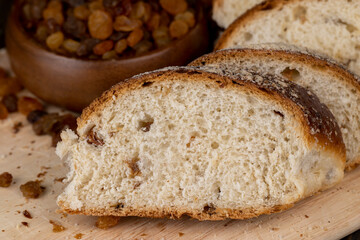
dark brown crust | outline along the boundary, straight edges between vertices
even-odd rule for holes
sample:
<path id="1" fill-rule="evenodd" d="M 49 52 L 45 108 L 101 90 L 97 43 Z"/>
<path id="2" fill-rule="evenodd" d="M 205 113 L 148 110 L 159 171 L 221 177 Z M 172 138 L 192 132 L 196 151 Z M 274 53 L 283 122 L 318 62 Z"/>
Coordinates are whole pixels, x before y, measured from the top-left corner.
<path id="1" fill-rule="evenodd" d="M 219 50 L 224 48 L 224 46 L 235 30 L 236 30 L 240 27 L 245 25 L 250 21 L 256 18 L 258 14 L 262 14 L 265 10 L 266 11 L 273 9 L 279 9 L 283 7 L 284 5 L 289 4 L 294 2 L 313 1 L 315 0 L 267 0 L 263 2 L 250 9 L 245 13 L 235 20 L 225 31 L 220 37 L 216 45 L 214 50 Z M 320 1 L 322 0 L 318 0 L 316 1 Z"/>
<path id="2" fill-rule="evenodd" d="M 280 206 L 276 206 L 269 208 L 264 207 L 258 208 L 250 208 L 239 210 L 219 208 L 215 209 L 211 212 L 203 211 L 197 211 L 190 209 L 168 208 L 142 208 L 144 209 L 136 208 L 125 208 L 127 207 L 116 209 L 117 208 L 109 209 L 100 209 L 96 208 L 88 209 L 76 210 L 70 209 L 65 207 L 62 202 L 57 203 L 61 208 L 62 211 L 71 214 L 78 214 L 96 216 L 114 216 L 125 217 L 132 216 L 154 218 L 160 218 L 179 219 L 184 216 L 188 216 L 192 218 L 197 219 L 201 221 L 208 220 L 212 221 L 229 219 L 246 219 L 256 217 L 263 214 L 270 214 L 274 213 L 281 212 L 290 208 L 293 207 L 293 204 L 289 204 Z"/>
<path id="3" fill-rule="evenodd" d="M 202 66 L 217 62 L 218 59 L 227 58 L 236 58 L 241 59 L 243 56 L 251 58 L 251 57 L 264 59 L 273 59 L 281 61 L 291 62 L 295 62 L 299 64 L 304 64 L 311 67 L 320 70 L 318 71 L 328 72 L 328 74 L 336 76 L 339 81 L 343 81 L 351 85 L 360 91 L 360 83 L 358 78 L 354 74 L 347 70 L 342 66 L 332 62 L 332 61 L 322 57 L 311 54 L 313 53 L 307 52 L 305 53 L 300 51 L 294 50 L 276 49 L 248 48 L 244 47 L 246 48 L 228 49 L 220 50 L 203 56 L 195 60 L 188 65 L 191 66 Z M 351 170 L 355 168 L 360 162 L 360 156 L 345 167 L 347 170 Z"/>

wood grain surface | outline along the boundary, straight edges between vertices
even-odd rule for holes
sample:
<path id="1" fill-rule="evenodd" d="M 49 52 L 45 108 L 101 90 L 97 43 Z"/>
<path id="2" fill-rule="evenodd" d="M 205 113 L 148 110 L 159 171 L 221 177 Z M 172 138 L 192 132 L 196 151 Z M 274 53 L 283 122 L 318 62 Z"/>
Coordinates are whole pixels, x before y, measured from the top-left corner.
<path id="1" fill-rule="evenodd" d="M 0 173 L 8 170 L 14 177 L 13 184 L 8 188 L 0 188 L 0 239 L 73 239 L 78 234 L 83 234 L 81 239 L 338 239 L 347 235 L 360 228 L 360 168 L 346 174 L 344 181 L 336 187 L 298 203 L 295 207 L 282 213 L 257 218 L 244 221 L 238 220 L 232 220 L 213 222 L 201 222 L 187 218 L 176 220 L 139 218 L 134 217 L 122 218 L 117 226 L 107 230 L 97 229 L 94 225 L 96 218 L 84 216 L 66 216 L 57 212 L 56 198 L 66 185 L 56 180 L 65 176 L 68 170 L 64 163 L 55 155 L 54 150 L 51 146 L 51 139 L 47 136 L 39 137 L 34 134 L 30 125 L 22 114 L 11 114 L 8 119 L 0 121 Z M 45 193 L 38 199 L 25 200 L 19 189 L 20 185 L 28 181 L 37 179 L 43 180 L 42 185 L 46 187 Z M 53 220 L 67 229 L 57 234 L 52 231 L 53 226 L 49 221 Z M 4 52 L 0 52 L 0 66 L 8 67 L 8 63 Z M 13 125 L 18 122 L 22 122 L 24 126 L 15 134 L 12 129 Z M 29 211 L 33 219 L 25 218 L 22 213 L 25 210 Z M 50 111 L 59 111 L 59 109 L 50 107 Z M 28 227 L 24 226 L 21 222 L 28 222 Z M 37 178 L 39 173 L 46 174 Z M 26 92 L 22 94 L 30 94 Z"/>

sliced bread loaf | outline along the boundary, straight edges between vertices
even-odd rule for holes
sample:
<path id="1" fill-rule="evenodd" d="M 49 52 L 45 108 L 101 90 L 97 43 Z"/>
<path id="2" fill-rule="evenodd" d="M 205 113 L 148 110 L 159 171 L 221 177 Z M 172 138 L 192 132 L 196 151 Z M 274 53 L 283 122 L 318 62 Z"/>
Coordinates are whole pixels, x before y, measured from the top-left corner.
<path id="1" fill-rule="evenodd" d="M 69 130 L 61 133 L 62 141 L 58 144 L 56 152 L 59 156 L 68 160 L 71 170 L 68 176 L 69 184 L 58 198 L 58 204 L 65 212 L 79 214 L 178 218 L 185 214 L 201 220 L 218 220 L 227 218 L 242 219 L 279 211 L 291 207 L 296 201 L 332 186 L 342 180 L 345 161 L 345 149 L 339 128 L 330 111 L 313 95 L 306 90 L 280 77 L 244 72 L 233 78 L 188 67 L 166 69 L 137 76 L 115 86 L 86 108 L 78 120 L 77 134 Z"/>
<path id="2" fill-rule="evenodd" d="M 227 28 L 231 23 L 248 10 L 255 6 L 263 1 L 264 0 L 213 0 L 213 10 L 212 17 L 220 27 L 225 28 Z"/>
<path id="3" fill-rule="evenodd" d="M 193 61 L 190 65 L 195 66 L 210 67 L 235 73 L 242 69 L 246 69 L 261 73 L 269 73 L 282 76 L 310 90 L 317 95 L 322 103 L 326 104 L 334 115 L 340 127 L 345 142 L 347 159 L 346 165 L 349 170 L 360 163 L 360 83 L 356 76 L 335 63 L 320 56 L 303 49 L 282 44 L 260 44 L 237 49 L 231 49 L 223 50 L 205 55 Z"/>
<path id="4" fill-rule="evenodd" d="M 321 1 L 319 0 L 270 0 L 253 8 L 236 20 L 223 34 L 219 40 L 216 49 L 221 49 L 250 44 L 276 42 L 280 42 L 303 47 L 315 50 L 327 55 L 345 65 L 351 70 L 360 75 L 360 47 L 359 43 L 360 31 L 360 1 L 336 0 Z"/>

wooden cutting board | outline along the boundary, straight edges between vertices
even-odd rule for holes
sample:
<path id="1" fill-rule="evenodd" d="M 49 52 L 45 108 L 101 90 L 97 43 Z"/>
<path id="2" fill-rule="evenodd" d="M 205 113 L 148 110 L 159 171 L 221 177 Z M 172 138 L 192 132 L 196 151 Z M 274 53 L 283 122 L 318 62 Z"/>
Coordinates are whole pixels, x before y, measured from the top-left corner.
<path id="1" fill-rule="evenodd" d="M 5 171 L 10 172 L 14 178 L 13 184 L 8 188 L 0 188 L 0 239 L 72 239 L 79 234 L 83 234 L 81 239 L 252 239 L 338 239 L 360 229 L 360 168 L 346 174 L 344 181 L 336 187 L 298 203 L 295 207 L 282 213 L 257 218 L 244 221 L 238 220 L 232 220 L 213 222 L 201 222 L 187 218 L 178 220 L 135 218 L 137 217 L 122 218 L 117 226 L 107 230 L 97 229 L 94 225 L 96 218 L 84 216 L 68 216 L 56 213 L 56 198 L 64 189 L 64 183 L 55 180 L 65 177 L 68 169 L 60 159 L 55 155 L 54 150 L 51 146 L 51 139 L 47 136 L 39 137 L 34 134 L 30 125 L 21 114 L 11 114 L 9 119 L 0 121 L 0 174 Z M 28 181 L 37 179 L 42 180 L 47 191 L 38 199 L 25 200 L 19 189 L 20 185 Z M 52 231 L 53 226 L 49 221 L 51 220 L 63 226 L 67 229 L 57 234 Z M 18 122 L 22 122 L 24 126 L 17 134 L 13 133 L 12 126 Z M 0 52 L 0 66 L 8 66 L 4 52 Z M 22 213 L 26 209 L 34 218 L 32 219 L 25 218 Z M 28 227 L 24 226 L 21 222 L 28 222 Z M 53 112 L 60 110 L 52 107 Z"/>

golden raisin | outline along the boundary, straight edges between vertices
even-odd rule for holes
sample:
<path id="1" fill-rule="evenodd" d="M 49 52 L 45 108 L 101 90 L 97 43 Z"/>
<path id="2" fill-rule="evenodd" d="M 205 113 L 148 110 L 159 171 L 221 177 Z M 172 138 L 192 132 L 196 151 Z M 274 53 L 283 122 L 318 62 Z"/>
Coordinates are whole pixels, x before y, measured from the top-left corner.
<path id="1" fill-rule="evenodd" d="M 5 172 L 1 174 L 0 177 L 0 187 L 9 187 L 11 185 L 12 181 L 13 178 L 11 174 L 7 172 Z"/>
<path id="2" fill-rule="evenodd" d="M 56 0 L 53 0 L 49 2 L 47 6 L 47 8 L 52 8 L 57 10 L 58 11 L 62 11 L 62 5 L 60 1 Z"/>
<path id="3" fill-rule="evenodd" d="M 126 39 L 122 39 L 118 41 L 117 41 L 115 45 L 114 49 L 116 52 L 116 53 L 120 54 L 126 50 L 127 46 L 127 41 Z"/>
<path id="4" fill-rule="evenodd" d="M 70 39 L 66 39 L 63 43 L 63 47 L 68 51 L 73 53 L 76 52 L 80 45 L 80 42 Z"/>
<path id="5" fill-rule="evenodd" d="M 20 186 L 20 189 L 22 193 L 25 198 L 38 198 L 45 189 L 45 187 L 43 187 L 40 185 L 40 181 L 30 181 Z"/>
<path id="6" fill-rule="evenodd" d="M 90 14 L 90 12 L 88 8 L 84 5 L 81 5 L 74 8 L 74 16 L 79 19 L 82 20 L 87 20 Z"/>
<path id="7" fill-rule="evenodd" d="M 0 119 L 3 120 L 1 119 L 5 119 L 7 118 L 9 113 L 6 107 L 3 103 L 0 103 Z"/>
<path id="8" fill-rule="evenodd" d="M 64 40 L 64 35 L 61 31 L 54 33 L 47 37 L 46 41 L 46 45 L 52 50 L 55 50 L 59 48 L 62 44 Z"/>
<path id="9" fill-rule="evenodd" d="M 144 33 L 142 29 L 138 28 L 136 29 L 130 33 L 130 34 L 127 39 L 127 42 L 130 47 L 136 46 L 135 45 L 139 42 L 140 42 L 144 35 Z"/>
<path id="10" fill-rule="evenodd" d="M 129 32 L 134 30 L 137 28 L 141 27 L 142 23 L 140 20 L 136 19 L 130 19 L 127 17 L 123 15 L 116 17 L 113 27 L 116 31 L 122 31 Z"/>
<path id="11" fill-rule="evenodd" d="M 151 5 L 148 3 L 144 3 L 145 10 L 144 14 L 142 18 L 144 22 L 146 22 L 150 19 L 152 12 Z"/>
<path id="12" fill-rule="evenodd" d="M 113 29 L 113 24 L 111 15 L 105 11 L 101 10 L 95 10 L 89 17 L 88 22 L 88 26 L 90 33 L 93 38 L 95 38 L 103 40 L 107 38 L 112 35 Z"/>
<path id="13" fill-rule="evenodd" d="M 107 229 L 113 227 L 117 225 L 120 219 L 119 217 L 113 216 L 100 216 L 102 217 L 98 217 L 97 222 L 95 224 L 96 227 L 102 229 Z"/>
<path id="14" fill-rule="evenodd" d="M 102 59 L 106 60 L 111 59 L 113 59 L 117 57 L 117 53 L 113 50 L 111 51 L 109 51 L 105 53 L 102 55 Z"/>
<path id="15" fill-rule="evenodd" d="M 189 30 L 189 28 L 186 22 L 182 20 L 176 20 L 171 23 L 169 29 L 171 38 L 179 38 L 187 34 Z"/>
<path id="16" fill-rule="evenodd" d="M 150 31 L 154 31 L 155 30 L 159 27 L 160 23 L 160 14 L 156 13 L 154 14 L 153 14 L 149 21 L 147 23 L 147 27 Z"/>
<path id="17" fill-rule="evenodd" d="M 152 35 L 157 46 L 158 48 L 163 47 L 169 44 L 171 40 L 169 34 L 168 28 L 164 26 L 160 26 L 160 27 L 153 31 L 152 34 Z"/>
<path id="18" fill-rule="evenodd" d="M 89 9 L 91 13 L 98 10 L 104 10 L 104 7 L 101 1 L 94 1 L 89 4 Z"/>
<path id="19" fill-rule="evenodd" d="M 175 16 L 175 20 L 181 20 L 185 21 L 190 28 L 194 27 L 196 22 L 194 13 L 189 11 L 186 11 L 186 12 L 178 14 Z"/>
<path id="20" fill-rule="evenodd" d="M 61 11 L 58 10 L 54 8 L 46 8 L 43 12 L 43 18 L 46 20 L 50 19 L 54 19 L 55 20 L 57 24 L 62 25 L 64 22 L 64 17 Z"/>
<path id="21" fill-rule="evenodd" d="M 107 52 L 111 50 L 113 48 L 114 44 L 112 40 L 106 40 L 104 41 L 103 41 L 95 45 L 95 47 L 93 49 L 94 54 L 98 55 L 102 55 Z"/>
<path id="22" fill-rule="evenodd" d="M 37 110 L 43 110 L 43 105 L 37 100 L 33 98 L 24 96 L 25 97 L 21 97 L 18 101 L 18 111 L 22 114 L 27 116 L 30 112 Z"/>
<path id="23" fill-rule="evenodd" d="M 140 1 L 136 3 L 132 6 L 132 8 L 130 16 L 131 19 L 140 19 L 144 16 L 146 9 L 145 10 L 145 5 L 143 1 Z"/>
<path id="24" fill-rule="evenodd" d="M 167 27 L 170 23 L 171 20 L 169 15 L 166 11 L 162 11 L 160 15 L 160 26 L 165 26 Z"/>
<path id="25" fill-rule="evenodd" d="M 188 8 L 188 4 L 187 4 L 186 0 L 160 0 L 160 4 L 162 7 L 164 9 L 169 13 L 173 15 L 175 15 L 184 12 Z"/>

